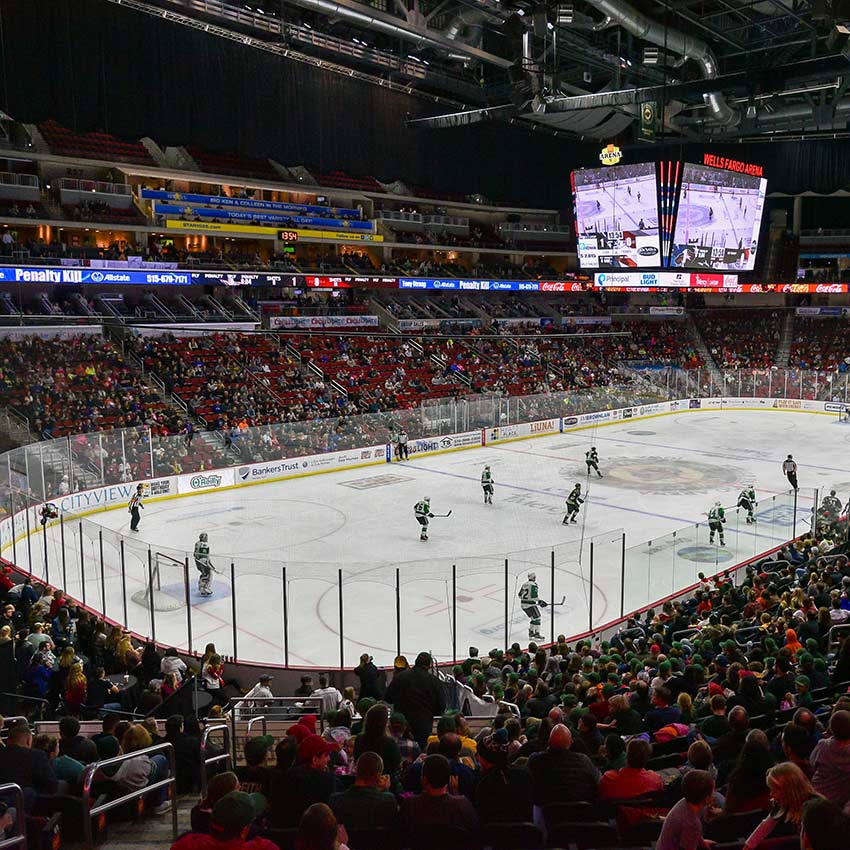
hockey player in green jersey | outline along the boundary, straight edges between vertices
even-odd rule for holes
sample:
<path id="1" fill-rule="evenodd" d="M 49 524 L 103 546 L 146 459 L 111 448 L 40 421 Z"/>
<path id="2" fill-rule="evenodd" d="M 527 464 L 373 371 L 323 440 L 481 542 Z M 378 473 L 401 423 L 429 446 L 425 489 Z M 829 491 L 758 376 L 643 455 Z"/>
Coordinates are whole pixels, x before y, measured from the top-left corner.
<path id="1" fill-rule="evenodd" d="M 212 596 L 212 582 L 211 577 L 213 568 L 209 556 L 208 536 L 206 532 L 201 532 L 194 548 L 194 559 L 196 568 L 199 572 L 198 589 L 201 596 Z"/>
<path id="2" fill-rule="evenodd" d="M 754 513 L 754 509 L 756 502 L 756 496 L 755 491 L 752 485 L 748 484 L 740 493 L 738 499 L 737 506 L 743 508 L 747 511 L 746 520 L 747 524 L 755 523 Z"/>
<path id="3" fill-rule="evenodd" d="M 430 497 L 425 497 L 413 507 L 417 521 L 421 525 L 420 540 L 423 541 L 428 540 L 428 533 L 429 519 L 434 516 L 430 509 Z"/>
<path id="4" fill-rule="evenodd" d="M 719 542 L 721 546 L 725 545 L 723 525 L 726 522 L 725 511 L 718 500 L 708 513 L 709 529 L 710 530 L 709 543 L 713 545 L 715 533 L 719 534 Z"/>
<path id="5" fill-rule="evenodd" d="M 543 639 L 543 635 L 540 631 L 541 619 L 540 607 L 545 607 L 546 603 L 539 599 L 539 589 L 536 579 L 536 573 L 528 572 L 527 581 L 522 584 L 519 593 L 520 605 L 523 611 L 530 620 L 528 635 L 530 640 L 536 640 Z"/>
<path id="6" fill-rule="evenodd" d="M 575 523 L 580 507 L 584 500 L 581 496 L 581 486 L 578 482 L 565 501 L 567 511 L 561 524 Z"/>
<path id="7" fill-rule="evenodd" d="M 494 490 L 494 482 L 489 465 L 486 465 L 481 475 L 481 484 L 484 495 L 484 504 L 493 504 L 492 498 Z"/>

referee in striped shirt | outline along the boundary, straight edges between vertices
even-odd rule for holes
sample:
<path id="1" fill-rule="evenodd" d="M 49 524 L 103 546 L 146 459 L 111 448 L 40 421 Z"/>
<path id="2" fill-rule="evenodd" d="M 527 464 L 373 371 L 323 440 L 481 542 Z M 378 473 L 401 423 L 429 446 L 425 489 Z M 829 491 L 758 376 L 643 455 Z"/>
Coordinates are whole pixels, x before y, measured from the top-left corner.
<path id="1" fill-rule="evenodd" d="M 136 492 L 132 497 L 128 505 L 128 510 L 131 514 L 130 531 L 138 532 L 138 526 L 140 519 L 140 515 L 139 511 L 144 508 L 142 501 L 142 496 L 143 486 L 140 482 L 137 486 Z"/>

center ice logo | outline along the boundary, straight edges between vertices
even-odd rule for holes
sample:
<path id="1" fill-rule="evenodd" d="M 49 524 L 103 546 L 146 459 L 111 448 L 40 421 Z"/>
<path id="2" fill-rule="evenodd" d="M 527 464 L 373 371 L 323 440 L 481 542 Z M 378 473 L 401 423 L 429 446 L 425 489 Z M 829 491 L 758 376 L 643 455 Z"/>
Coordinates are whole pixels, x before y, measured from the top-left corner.
<path id="1" fill-rule="evenodd" d="M 641 458 L 622 458 L 608 473 L 609 480 L 625 488 L 651 493 L 675 494 L 680 493 L 699 493 L 712 491 L 727 486 L 731 486 L 737 481 L 738 473 L 732 468 L 691 461 L 649 456 Z M 568 478 L 574 476 L 575 468 L 564 467 L 560 473 Z"/>

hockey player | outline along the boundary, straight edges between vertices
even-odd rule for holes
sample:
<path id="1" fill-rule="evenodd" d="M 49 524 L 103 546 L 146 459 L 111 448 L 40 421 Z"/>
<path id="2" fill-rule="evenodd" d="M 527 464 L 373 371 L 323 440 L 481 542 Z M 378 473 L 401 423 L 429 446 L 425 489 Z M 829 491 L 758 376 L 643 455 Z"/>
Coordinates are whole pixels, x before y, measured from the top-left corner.
<path id="1" fill-rule="evenodd" d="M 841 513 L 842 505 L 841 500 L 837 497 L 835 489 L 831 490 L 829 495 L 824 497 L 821 504 L 822 507 L 827 514 L 833 516 L 837 519 Z"/>
<path id="2" fill-rule="evenodd" d="M 428 533 L 429 520 L 433 515 L 430 510 L 430 497 L 425 497 L 413 507 L 417 521 L 421 525 L 420 540 L 424 541 L 428 540 Z"/>
<path id="3" fill-rule="evenodd" d="M 401 428 L 398 433 L 398 454 L 399 460 L 409 460 L 408 443 L 408 436 L 404 428 Z"/>
<path id="4" fill-rule="evenodd" d="M 738 500 L 737 506 L 745 509 L 747 512 L 746 520 L 747 524 L 751 524 L 755 522 L 754 514 L 754 510 L 756 499 L 754 488 L 750 483 L 740 492 Z"/>
<path id="5" fill-rule="evenodd" d="M 528 635 L 529 640 L 543 639 L 543 635 L 540 631 L 541 621 L 540 607 L 545 607 L 545 603 L 539 599 L 539 590 L 536 580 L 536 573 L 530 571 L 527 576 L 527 581 L 523 583 L 518 594 L 523 612 L 530 619 Z"/>
<path id="6" fill-rule="evenodd" d="M 391 428 L 389 435 L 389 440 L 391 447 L 392 453 L 396 460 L 400 459 L 399 451 L 398 434 L 395 428 Z"/>
<path id="7" fill-rule="evenodd" d="M 590 451 L 586 452 L 586 457 L 587 473 L 589 476 L 592 468 L 595 470 L 599 478 L 603 477 L 599 470 L 598 461 L 598 455 L 596 447 L 591 447 Z"/>
<path id="8" fill-rule="evenodd" d="M 581 486 L 578 482 L 565 501 L 567 510 L 564 518 L 561 524 L 575 523 L 581 504 L 585 501 L 581 497 Z"/>
<path id="9" fill-rule="evenodd" d="M 481 475 L 481 484 L 484 496 L 484 504 L 493 504 L 492 498 L 494 490 L 494 482 L 489 465 L 486 465 Z"/>
<path id="10" fill-rule="evenodd" d="M 710 533 L 709 538 L 709 543 L 713 545 L 715 533 L 719 534 L 719 542 L 721 546 L 725 545 L 723 525 L 726 522 L 725 511 L 718 500 L 708 513 L 708 517 Z"/>
<path id="11" fill-rule="evenodd" d="M 40 512 L 40 524 L 44 527 L 50 519 L 58 518 L 58 507 L 53 503 L 46 503 L 42 508 Z"/>
<path id="12" fill-rule="evenodd" d="M 194 547 L 194 554 L 195 566 L 199 572 L 198 589 L 201 596 L 207 597 L 212 595 L 212 565 L 210 561 L 209 554 L 208 536 L 206 532 L 199 533 L 199 538 Z"/>
<path id="13" fill-rule="evenodd" d="M 798 490 L 797 471 L 797 465 L 790 453 L 783 463 L 782 470 L 794 490 Z"/>

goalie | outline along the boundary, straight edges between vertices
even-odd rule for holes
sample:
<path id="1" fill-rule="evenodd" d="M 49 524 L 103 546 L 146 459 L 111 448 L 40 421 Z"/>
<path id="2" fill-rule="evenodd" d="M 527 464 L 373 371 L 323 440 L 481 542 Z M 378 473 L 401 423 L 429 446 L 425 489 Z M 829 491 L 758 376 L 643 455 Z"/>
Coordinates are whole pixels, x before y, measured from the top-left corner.
<path id="1" fill-rule="evenodd" d="M 209 555 L 208 534 L 202 531 L 194 547 L 194 558 L 196 567 L 199 572 L 198 589 L 201 596 L 207 597 L 212 595 L 212 573 L 214 568 L 210 561 Z"/>

